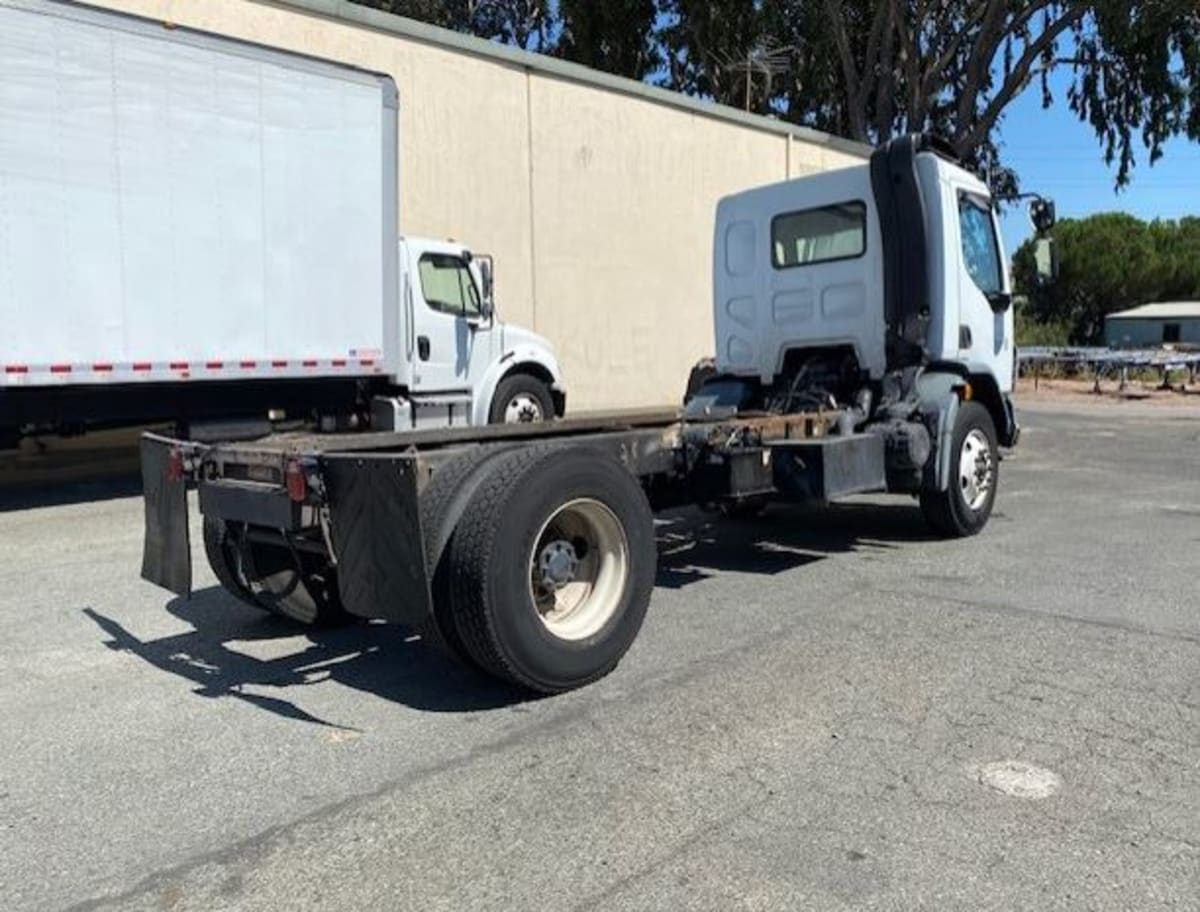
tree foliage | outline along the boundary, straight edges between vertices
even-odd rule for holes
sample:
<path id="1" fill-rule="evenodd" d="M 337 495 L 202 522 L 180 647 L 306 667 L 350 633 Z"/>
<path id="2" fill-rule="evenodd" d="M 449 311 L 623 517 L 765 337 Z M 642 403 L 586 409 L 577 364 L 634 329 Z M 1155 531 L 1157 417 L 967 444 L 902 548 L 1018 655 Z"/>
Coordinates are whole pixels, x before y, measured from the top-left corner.
<path id="1" fill-rule="evenodd" d="M 1045 327 L 1064 327 L 1071 344 L 1099 344 L 1103 338 L 1103 320 L 1107 314 L 1152 302 L 1171 300 L 1200 300 L 1200 218 L 1192 217 L 1177 221 L 1143 221 L 1125 213 L 1106 213 L 1079 220 L 1064 220 L 1051 232 L 1059 251 L 1061 270 L 1056 282 L 1042 287 L 1036 284 L 1033 241 L 1025 242 L 1013 256 L 1013 275 L 1018 292 L 1029 297 L 1023 314 L 1029 322 Z"/>
<path id="2" fill-rule="evenodd" d="M 1117 183 L 1128 181 L 1141 145 L 1155 161 L 1169 138 L 1182 134 L 1200 140 L 1200 2 L 1193 0 L 859 0 L 409 0 L 357 0 L 368 5 L 568 59 L 874 144 L 907 132 L 934 131 L 948 138 L 962 157 L 992 174 L 995 185 L 1012 190 L 1016 179 L 1003 171 L 996 131 L 1010 103 L 1030 87 L 1041 90 L 1043 104 L 1063 103 L 1095 132 L 1106 160 L 1116 168 Z M 1056 99 L 1052 87 L 1066 81 L 1064 97 Z"/>
<path id="3" fill-rule="evenodd" d="M 654 32 L 657 9 L 655 0 L 559 0 L 562 23 L 562 33 L 558 49 L 566 58 L 600 70 L 640 80 L 644 79 L 659 66 L 662 54 Z"/>

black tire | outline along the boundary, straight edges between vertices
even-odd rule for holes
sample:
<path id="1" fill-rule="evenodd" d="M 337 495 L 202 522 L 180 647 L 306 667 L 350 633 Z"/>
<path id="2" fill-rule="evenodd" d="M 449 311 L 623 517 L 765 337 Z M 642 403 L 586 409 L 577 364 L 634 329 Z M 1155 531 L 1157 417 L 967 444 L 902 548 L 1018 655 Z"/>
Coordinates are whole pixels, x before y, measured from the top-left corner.
<path id="1" fill-rule="evenodd" d="M 489 463 L 504 453 L 511 451 L 511 447 L 480 447 L 448 461 L 439 467 L 420 496 L 419 510 L 426 554 L 426 564 L 430 582 L 433 606 L 433 614 L 415 628 L 423 642 L 464 665 L 481 670 L 463 643 L 455 625 L 450 603 L 450 574 L 447 554 L 454 532 L 453 514 L 461 515 L 466 506 L 461 501 L 469 498 L 477 479 L 487 470 Z"/>
<path id="2" fill-rule="evenodd" d="M 208 562 L 219 584 L 231 595 L 243 603 L 256 608 L 263 609 L 241 575 L 236 546 L 231 539 L 228 526 L 225 521 L 206 516 L 203 521 L 203 545 Z"/>
<path id="3" fill-rule="evenodd" d="M 242 560 L 241 545 L 231 534 L 227 522 L 205 516 L 203 527 L 204 548 L 211 568 L 222 587 L 242 603 L 307 626 L 328 627 L 352 623 L 355 619 L 344 610 L 339 599 L 334 571 L 312 555 L 296 553 L 285 547 L 251 543 Z"/>
<path id="4" fill-rule="evenodd" d="M 259 605 L 268 611 L 305 626 L 325 628 L 342 626 L 355 623 L 357 619 L 345 611 L 341 602 L 334 568 L 316 555 L 291 549 L 284 545 L 271 545 L 254 542 L 249 545 L 244 571 Z"/>
<path id="5" fill-rule="evenodd" d="M 657 560 L 652 513 L 637 479 L 611 457 L 593 450 L 579 448 L 517 449 L 498 458 L 472 500 L 450 544 L 451 604 L 456 627 L 473 659 L 489 673 L 539 693 L 558 693 L 593 682 L 614 670 L 640 630 L 653 588 Z M 535 604 L 531 579 L 536 541 L 553 517 L 581 502 L 605 515 L 625 547 L 616 550 L 624 561 L 611 589 L 610 609 L 600 615 L 600 626 L 578 638 L 564 638 L 551 632 Z M 602 562 L 608 554 L 596 548 Z"/>
<path id="6" fill-rule="evenodd" d="M 506 416 L 510 404 L 522 397 L 527 397 L 529 401 L 525 413 L 530 416 L 520 420 L 533 422 L 552 420 L 555 416 L 554 402 L 548 384 L 532 375 L 519 373 L 508 376 L 500 382 L 493 397 L 489 412 L 489 424 L 506 424 Z M 540 413 L 534 412 L 535 404 Z"/>
<path id="7" fill-rule="evenodd" d="M 994 423 L 987 409 L 976 402 L 966 402 L 959 407 L 951 442 L 951 476 L 947 491 L 926 490 L 920 494 L 920 505 L 926 520 L 935 531 L 946 537 L 959 538 L 973 536 L 985 528 L 993 509 L 999 483 L 999 451 Z M 990 487 L 982 504 L 975 509 L 966 501 L 959 471 L 959 461 L 965 441 L 972 432 L 979 432 L 986 438 L 987 454 L 991 468 Z"/>

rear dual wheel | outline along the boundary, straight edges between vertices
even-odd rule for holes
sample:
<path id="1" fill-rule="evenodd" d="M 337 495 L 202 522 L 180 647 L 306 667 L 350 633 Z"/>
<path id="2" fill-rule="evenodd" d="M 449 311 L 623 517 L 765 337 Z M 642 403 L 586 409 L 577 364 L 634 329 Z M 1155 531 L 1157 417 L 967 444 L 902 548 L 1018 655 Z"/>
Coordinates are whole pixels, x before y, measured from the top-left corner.
<path id="1" fill-rule="evenodd" d="M 444 584 L 434 589 L 443 630 L 448 622 L 464 658 L 488 673 L 541 693 L 559 693 L 601 678 L 615 668 L 640 631 L 653 587 L 656 557 L 652 514 L 639 483 L 624 467 L 606 455 L 582 448 L 524 448 L 496 455 L 475 490 L 442 555 L 437 571 Z"/>

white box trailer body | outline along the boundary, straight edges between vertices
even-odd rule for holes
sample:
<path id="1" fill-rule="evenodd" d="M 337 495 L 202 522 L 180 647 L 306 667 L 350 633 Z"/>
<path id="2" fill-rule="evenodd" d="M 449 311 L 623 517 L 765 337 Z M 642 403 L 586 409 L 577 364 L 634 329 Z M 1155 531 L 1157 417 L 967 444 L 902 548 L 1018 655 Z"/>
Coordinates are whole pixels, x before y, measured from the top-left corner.
<path id="1" fill-rule="evenodd" d="M 0 385 L 78 384 L 386 373 L 405 383 L 396 325 L 385 325 L 396 312 L 396 89 L 390 78 L 126 17 L 58 4 L 4 0 L 0 4 L 0 365 Z"/>
<path id="2" fill-rule="evenodd" d="M 0 0 L 0 447 L 26 433 L 174 419 L 188 429 L 193 423 L 245 419 L 259 428 L 269 415 L 396 429 L 548 418 L 566 408 L 557 359 L 545 339 L 495 319 L 491 298 L 491 263 L 458 244 L 400 237 L 398 222 L 398 101 L 395 83 L 385 75 L 61 0 Z"/>

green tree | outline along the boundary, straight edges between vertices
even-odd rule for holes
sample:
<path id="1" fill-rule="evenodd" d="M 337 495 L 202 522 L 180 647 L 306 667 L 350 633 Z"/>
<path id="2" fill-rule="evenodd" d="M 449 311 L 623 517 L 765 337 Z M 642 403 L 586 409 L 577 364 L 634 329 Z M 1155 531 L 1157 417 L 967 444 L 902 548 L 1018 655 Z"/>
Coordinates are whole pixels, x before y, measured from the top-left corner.
<path id="1" fill-rule="evenodd" d="M 558 50 L 566 58 L 603 71 L 642 80 L 659 66 L 661 59 L 660 47 L 654 38 L 654 27 L 658 11 L 655 0 L 607 0 L 601 3 L 594 0 L 560 0 L 559 5 L 563 31 Z"/>
<path id="2" fill-rule="evenodd" d="M 1200 299 L 1200 219 L 1145 222 L 1125 213 L 1105 213 L 1078 220 L 1062 220 L 1051 233 L 1059 251 L 1060 275 L 1054 283 L 1042 286 L 1035 280 L 1034 241 L 1025 242 L 1013 256 L 1013 273 L 1017 291 L 1029 298 L 1023 312 L 1027 337 L 1034 333 L 1033 326 L 1065 328 L 1073 344 L 1100 344 L 1103 340 L 1103 321 L 1109 313 L 1161 300 Z"/>
<path id="3" fill-rule="evenodd" d="M 1012 177 L 1002 173 L 995 132 L 1011 102 L 1031 85 L 1040 86 L 1046 107 L 1055 102 L 1049 76 L 1058 71 L 1071 79 L 1064 102 L 1100 138 L 1106 159 L 1117 166 L 1117 183 L 1128 181 L 1141 142 L 1155 161 L 1167 139 L 1183 133 L 1200 140 L 1200 5 L 1194 0 L 1170 0 L 1069 2 L 1065 0 L 781 0 L 765 3 L 718 0 L 712 3 L 671 0 L 685 25 L 691 20 L 701 25 L 666 35 L 676 45 L 671 55 L 685 64 L 670 71 L 672 86 L 728 100 L 718 81 L 722 54 L 714 51 L 730 32 L 740 45 L 768 44 L 792 49 L 795 56 L 789 78 L 778 82 L 779 93 L 760 106 L 791 120 L 875 144 L 907 132 L 934 131 L 948 138 L 962 157 L 997 174 L 1001 186 L 1012 186 Z"/>
<path id="4" fill-rule="evenodd" d="M 719 102 L 764 113 L 771 104 L 772 89 L 779 89 L 779 84 L 770 85 L 764 73 L 756 71 L 751 61 L 756 53 L 779 47 L 777 39 L 768 33 L 763 6 L 758 0 L 661 0 L 658 39 L 662 45 L 666 60 L 665 72 L 661 80 L 668 87 L 687 94 L 710 98 Z"/>
<path id="5" fill-rule="evenodd" d="M 671 88 L 875 144 L 907 132 L 935 132 L 949 139 L 959 155 L 990 176 L 998 191 L 1016 190 L 1016 176 L 1004 169 L 996 131 L 1013 99 L 1031 87 L 1040 87 L 1044 106 L 1062 102 L 1095 133 L 1120 185 L 1129 181 L 1140 144 L 1154 162 L 1169 139 L 1182 134 L 1200 140 L 1200 2 L 1194 0 L 908 0 L 382 0 L 356 0 L 364 4 L 529 49 L 558 54 L 610 72 L 652 80 Z M 1059 72 L 1068 82 L 1063 98 L 1055 98 L 1050 77 Z"/>

